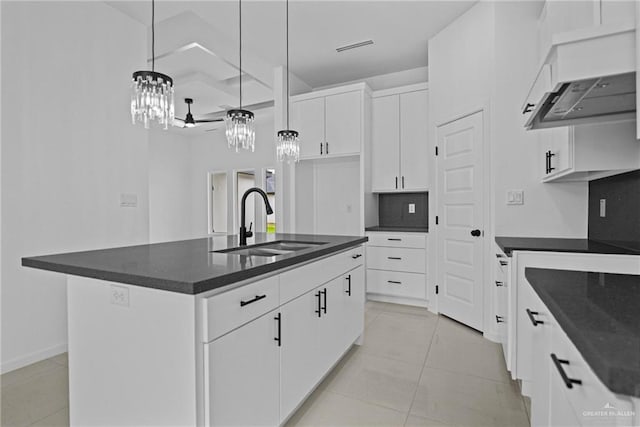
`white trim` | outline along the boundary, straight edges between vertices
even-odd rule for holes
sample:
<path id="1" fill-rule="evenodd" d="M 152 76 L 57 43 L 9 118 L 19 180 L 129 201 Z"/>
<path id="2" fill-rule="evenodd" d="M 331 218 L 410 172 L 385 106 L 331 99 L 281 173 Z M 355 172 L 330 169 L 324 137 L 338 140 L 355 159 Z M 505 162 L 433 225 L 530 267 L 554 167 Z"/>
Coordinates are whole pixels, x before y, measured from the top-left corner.
<path id="1" fill-rule="evenodd" d="M 406 305 L 418 307 L 425 308 L 429 309 L 429 305 L 427 300 L 387 295 L 375 293 L 371 293 L 367 292 L 366 297 L 367 301 L 373 301 L 390 303 Z"/>
<path id="2" fill-rule="evenodd" d="M 425 90 L 428 90 L 429 88 L 428 82 L 420 83 L 409 85 L 392 88 L 380 90 L 372 92 L 371 97 L 374 98 L 382 97 L 407 93 Z"/>
<path id="3" fill-rule="evenodd" d="M 56 356 L 67 351 L 67 342 L 64 342 L 51 347 L 36 351 L 13 359 L 8 361 L 3 361 L 0 368 L 0 373 L 4 374 L 11 371 L 18 369 L 43 360 Z"/>
<path id="4" fill-rule="evenodd" d="M 294 102 L 298 101 L 311 99 L 346 93 L 350 92 L 361 91 L 371 95 L 372 91 L 366 83 L 362 82 L 349 85 L 314 91 L 298 95 L 291 96 L 290 102 Z"/>

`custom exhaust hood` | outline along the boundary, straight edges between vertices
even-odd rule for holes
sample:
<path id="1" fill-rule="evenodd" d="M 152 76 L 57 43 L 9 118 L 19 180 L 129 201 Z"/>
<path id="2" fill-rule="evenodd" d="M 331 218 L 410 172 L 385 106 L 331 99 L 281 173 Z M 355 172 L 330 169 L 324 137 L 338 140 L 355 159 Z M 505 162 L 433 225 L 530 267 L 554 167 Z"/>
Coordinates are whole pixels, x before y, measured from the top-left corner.
<path id="1" fill-rule="evenodd" d="M 636 31 L 634 26 L 603 26 L 554 35 L 550 49 L 522 107 L 525 128 L 532 129 L 548 128 L 588 123 L 631 120 L 636 119 Z"/>

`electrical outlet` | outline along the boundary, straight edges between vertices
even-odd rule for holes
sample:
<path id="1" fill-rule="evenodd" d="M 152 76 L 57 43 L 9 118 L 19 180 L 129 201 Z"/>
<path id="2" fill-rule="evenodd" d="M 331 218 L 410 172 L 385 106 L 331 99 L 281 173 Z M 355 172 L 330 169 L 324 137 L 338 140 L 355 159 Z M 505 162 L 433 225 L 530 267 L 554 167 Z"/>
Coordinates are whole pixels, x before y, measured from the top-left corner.
<path id="1" fill-rule="evenodd" d="M 507 199 L 506 204 L 509 205 L 523 205 L 524 203 L 524 191 L 522 190 L 508 190 L 507 193 Z"/>
<path id="2" fill-rule="evenodd" d="M 600 199 L 599 204 L 599 216 L 604 218 L 605 216 L 606 218 L 606 199 Z"/>
<path id="3" fill-rule="evenodd" d="M 121 193 L 120 196 L 120 207 L 137 207 L 137 194 L 133 194 Z"/>
<path id="4" fill-rule="evenodd" d="M 413 214 L 415 213 L 415 203 L 410 203 L 408 206 L 408 213 Z"/>
<path id="5" fill-rule="evenodd" d="M 118 305 L 128 307 L 129 305 L 129 289 L 126 287 L 114 285 L 111 285 L 110 294 L 110 302 L 114 305 Z"/>

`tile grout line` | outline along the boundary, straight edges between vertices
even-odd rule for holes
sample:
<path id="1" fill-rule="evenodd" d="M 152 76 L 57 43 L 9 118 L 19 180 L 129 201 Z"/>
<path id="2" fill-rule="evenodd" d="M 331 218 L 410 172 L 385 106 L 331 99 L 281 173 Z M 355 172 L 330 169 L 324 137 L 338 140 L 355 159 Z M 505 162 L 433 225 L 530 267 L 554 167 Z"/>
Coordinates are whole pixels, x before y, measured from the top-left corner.
<path id="1" fill-rule="evenodd" d="M 406 425 L 411 414 L 412 409 L 415 401 L 424 369 L 426 365 L 431 348 L 437 329 L 438 325 L 440 322 L 440 316 L 438 315 L 436 319 L 436 324 L 432 334 L 421 370 L 416 385 L 409 409 L 407 413 L 405 418 L 404 425 Z"/>

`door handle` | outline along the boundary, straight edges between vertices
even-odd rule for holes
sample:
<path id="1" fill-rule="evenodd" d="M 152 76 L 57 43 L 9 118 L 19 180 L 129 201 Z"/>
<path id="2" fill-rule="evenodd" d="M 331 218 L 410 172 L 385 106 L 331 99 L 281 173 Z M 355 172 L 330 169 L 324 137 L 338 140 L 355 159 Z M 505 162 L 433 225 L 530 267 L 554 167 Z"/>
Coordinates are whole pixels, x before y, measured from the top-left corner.
<path id="1" fill-rule="evenodd" d="M 327 290 L 325 287 L 321 293 L 323 294 L 324 298 L 324 305 L 322 308 L 324 314 L 328 313 L 327 312 Z"/>
<path id="2" fill-rule="evenodd" d="M 503 287 L 504 285 L 505 284 L 501 281 L 495 281 L 496 286 L 499 287 Z"/>
<path id="3" fill-rule="evenodd" d="M 329 154 L 328 143 L 329 142 L 325 142 L 325 154 L 329 155 L 327 154 Z"/>
<path id="4" fill-rule="evenodd" d="M 351 274 L 349 274 L 346 279 L 348 283 L 348 287 L 346 291 L 344 292 L 349 296 L 351 296 Z"/>
<path id="5" fill-rule="evenodd" d="M 402 189 L 406 188 L 405 187 L 405 180 L 403 175 L 401 180 L 402 182 Z"/>
<path id="6" fill-rule="evenodd" d="M 278 347 L 281 347 L 281 313 L 278 313 L 275 318 L 273 319 L 277 321 L 277 337 L 274 337 L 274 340 L 278 343 Z"/>
<path id="7" fill-rule="evenodd" d="M 395 188 L 398 189 L 398 178 L 396 175 L 395 180 Z"/>
<path id="8" fill-rule="evenodd" d="M 498 323 L 502 323 L 504 322 L 503 318 L 505 317 L 496 315 L 495 318 L 496 318 L 496 322 Z"/>
<path id="9" fill-rule="evenodd" d="M 581 380 L 569 378 L 565 371 L 564 372 L 563 364 L 568 365 L 570 364 L 568 360 L 562 359 L 558 359 L 556 355 L 552 353 L 551 358 L 557 369 L 561 377 L 567 388 L 572 389 L 574 384 L 581 385 L 582 381 Z"/>
<path id="10" fill-rule="evenodd" d="M 323 144 L 321 141 L 320 146 L 320 153 L 322 156 L 323 152 Z"/>
<path id="11" fill-rule="evenodd" d="M 522 113 L 523 114 L 525 114 L 531 112 L 533 107 L 535 107 L 535 104 L 531 103 L 527 103 Z"/>
<path id="12" fill-rule="evenodd" d="M 315 296 L 317 299 L 317 307 L 318 307 L 316 311 L 314 312 L 318 314 L 318 317 L 321 317 L 321 293 L 319 290 L 315 295 Z"/>
<path id="13" fill-rule="evenodd" d="M 538 315 L 539 313 L 535 311 L 531 311 L 530 309 L 526 309 L 526 312 L 532 323 L 535 328 L 538 324 L 544 324 L 544 321 L 539 320 L 535 318 L 535 315 Z"/>
<path id="14" fill-rule="evenodd" d="M 549 162 L 548 173 L 549 173 L 556 169 L 557 168 L 552 167 L 552 157 L 556 154 L 550 151 L 549 152 L 549 157 L 548 164 Z"/>
<path id="15" fill-rule="evenodd" d="M 475 229 L 471 231 L 471 236 L 478 237 L 481 235 L 481 230 L 477 229 Z"/>

